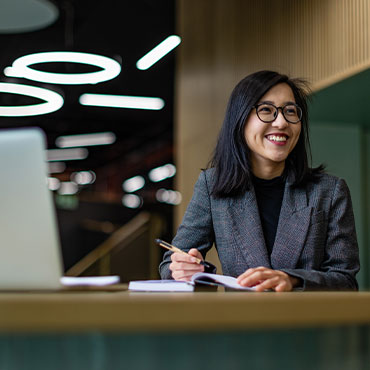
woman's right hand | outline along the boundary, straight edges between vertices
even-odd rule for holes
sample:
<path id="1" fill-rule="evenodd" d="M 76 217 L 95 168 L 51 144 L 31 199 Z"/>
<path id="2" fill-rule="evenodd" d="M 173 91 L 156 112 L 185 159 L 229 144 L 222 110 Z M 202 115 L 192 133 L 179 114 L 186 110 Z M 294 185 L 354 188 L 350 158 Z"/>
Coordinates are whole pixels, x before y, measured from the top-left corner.
<path id="1" fill-rule="evenodd" d="M 176 253 L 176 252 L 171 255 L 171 259 L 172 263 L 170 264 L 169 269 L 171 270 L 173 279 L 178 280 L 189 281 L 193 274 L 204 271 L 204 266 L 197 263 L 195 257 L 199 259 L 204 260 L 201 254 L 195 247 L 189 250 L 188 254 Z"/>

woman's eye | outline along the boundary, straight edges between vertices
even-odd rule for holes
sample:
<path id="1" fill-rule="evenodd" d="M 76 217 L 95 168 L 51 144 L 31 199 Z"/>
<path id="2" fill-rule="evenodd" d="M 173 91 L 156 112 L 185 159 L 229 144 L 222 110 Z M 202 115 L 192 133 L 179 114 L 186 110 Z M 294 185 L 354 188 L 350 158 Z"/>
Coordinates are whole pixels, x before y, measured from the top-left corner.
<path id="1" fill-rule="evenodd" d="M 285 113 L 289 115 L 297 115 L 297 109 L 294 107 L 288 107 L 286 108 L 285 109 Z"/>
<path id="2" fill-rule="evenodd" d="M 273 108 L 268 106 L 262 106 L 259 108 L 259 112 L 265 114 L 271 114 L 273 112 Z"/>

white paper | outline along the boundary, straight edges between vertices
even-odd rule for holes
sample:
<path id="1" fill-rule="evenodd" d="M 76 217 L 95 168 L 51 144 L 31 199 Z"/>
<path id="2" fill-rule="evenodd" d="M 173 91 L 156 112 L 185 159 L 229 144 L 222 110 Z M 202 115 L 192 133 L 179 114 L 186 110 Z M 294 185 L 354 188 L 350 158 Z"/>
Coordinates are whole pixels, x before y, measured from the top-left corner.
<path id="1" fill-rule="evenodd" d="M 74 277 L 64 276 L 63 278 L 62 276 L 60 280 L 63 286 L 104 286 L 118 283 L 121 281 L 120 280 L 119 276 L 104 276 Z"/>
<path id="2" fill-rule="evenodd" d="M 136 281 L 130 281 L 128 289 L 132 291 L 141 291 L 162 292 L 187 292 L 195 290 L 193 284 L 184 281 L 166 280 L 140 280 Z"/>
<path id="3" fill-rule="evenodd" d="M 233 289 L 250 291 L 254 291 L 256 289 L 253 287 L 244 287 L 237 283 L 237 279 L 233 277 L 229 276 L 215 274 L 200 272 L 195 274 L 191 277 L 192 282 L 198 282 L 196 281 L 202 282 L 202 280 L 213 282 L 220 284 L 225 287 Z"/>
<path id="4" fill-rule="evenodd" d="M 227 288 L 235 289 L 245 291 L 253 291 L 256 289 L 253 287 L 244 287 L 238 284 L 236 278 L 229 276 L 200 272 L 193 275 L 190 282 L 171 280 L 148 280 L 130 281 L 128 289 L 132 291 L 140 291 L 163 292 L 185 292 L 194 291 L 194 287 L 197 283 L 202 284 L 202 281 L 204 281 L 203 285 L 209 283 L 217 284 L 223 286 Z"/>

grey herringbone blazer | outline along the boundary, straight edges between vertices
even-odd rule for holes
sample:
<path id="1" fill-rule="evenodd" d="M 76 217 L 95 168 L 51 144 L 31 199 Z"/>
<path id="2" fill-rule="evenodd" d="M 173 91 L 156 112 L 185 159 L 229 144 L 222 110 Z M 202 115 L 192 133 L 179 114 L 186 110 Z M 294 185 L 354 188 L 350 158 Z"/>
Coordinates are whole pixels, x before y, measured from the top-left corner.
<path id="1" fill-rule="evenodd" d="M 303 289 L 308 290 L 322 289 L 327 290 L 356 290 L 358 286 L 355 276 L 359 269 L 359 257 L 353 212 L 349 190 L 344 180 L 324 173 L 315 183 L 310 183 L 304 188 L 293 188 L 291 178 L 287 180 L 272 254 L 269 256 L 266 248 L 254 190 L 249 190 L 242 197 L 228 198 L 216 198 L 210 195 L 213 183 L 213 170 L 209 169 L 201 173 L 195 186 L 193 196 L 188 206 L 182 223 L 173 241 L 174 245 L 186 251 L 196 247 L 204 256 L 214 243 L 218 252 L 224 274 L 236 277 L 249 268 L 263 266 L 283 271 L 303 280 Z M 160 267 L 161 277 L 165 279 L 172 278 L 169 268 L 171 252 L 166 252 Z"/>

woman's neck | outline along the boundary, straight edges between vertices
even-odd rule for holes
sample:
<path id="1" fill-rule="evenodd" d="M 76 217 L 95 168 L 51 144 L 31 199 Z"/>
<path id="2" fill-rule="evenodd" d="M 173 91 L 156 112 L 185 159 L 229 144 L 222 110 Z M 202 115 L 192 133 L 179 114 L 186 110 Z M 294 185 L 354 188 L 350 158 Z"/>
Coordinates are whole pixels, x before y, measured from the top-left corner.
<path id="1" fill-rule="evenodd" d="M 280 162 L 282 163 L 274 163 L 274 165 L 266 165 L 268 164 L 261 166 L 253 166 L 252 164 L 252 171 L 254 175 L 255 176 L 259 178 L 268 180 L 282 175 L 283 172 L 285 167 L 285 162 Z"/>

